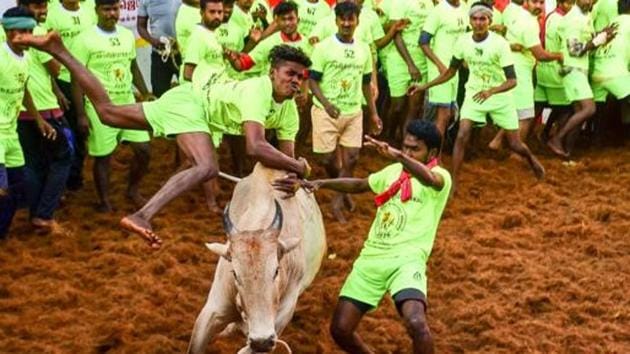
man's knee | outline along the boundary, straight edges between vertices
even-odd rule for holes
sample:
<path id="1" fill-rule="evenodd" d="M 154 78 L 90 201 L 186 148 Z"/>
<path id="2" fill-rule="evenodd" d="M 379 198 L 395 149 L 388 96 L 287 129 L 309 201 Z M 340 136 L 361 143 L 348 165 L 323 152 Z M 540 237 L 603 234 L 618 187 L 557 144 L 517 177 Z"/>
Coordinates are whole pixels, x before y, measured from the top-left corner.
<path id="1" fill-rule="evenodd" d="M 427 323 L 426 318 L 423 313 L 414 313 L 405 317 L 405 324 L 409 332 L 414 336 L 427 337 L 431 336 L 429 328 Z"/>
<path id="2" fill-rule="evenodd" d="M 340 321 L 334 320 L 331 323 L 329 330 L 332 337 L 336 342 L 344 342 L 351 338 L 354 334 L 354 330 L 348 326 L 344 326 Z"/>

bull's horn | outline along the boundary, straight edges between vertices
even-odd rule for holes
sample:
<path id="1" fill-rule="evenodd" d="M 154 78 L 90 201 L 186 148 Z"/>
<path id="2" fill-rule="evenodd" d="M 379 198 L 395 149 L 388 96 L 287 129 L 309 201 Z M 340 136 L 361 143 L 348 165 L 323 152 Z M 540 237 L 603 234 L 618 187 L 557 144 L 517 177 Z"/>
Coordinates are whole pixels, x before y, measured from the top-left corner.
<path id="1" fill-rule="evenodd" d="M 225 208 L 224 210 L 223 217 L 223 226 L 225 231 L 228 236 L 238 233 L 238 231 L 233 224 L 231 220 L 229 215 L 229 211 L 230 203 L 228 203 Z"/>
<path id="2" fill-rule="evenodd" d="M 278 201 L 274 199 L 275 209 L 275 213 L 274 218 L 271 224 L 268 229 L 268 230 L 272 230 L 277 231 L 281 230 L 283 222 L 283 214 L 282 210 Z"/>

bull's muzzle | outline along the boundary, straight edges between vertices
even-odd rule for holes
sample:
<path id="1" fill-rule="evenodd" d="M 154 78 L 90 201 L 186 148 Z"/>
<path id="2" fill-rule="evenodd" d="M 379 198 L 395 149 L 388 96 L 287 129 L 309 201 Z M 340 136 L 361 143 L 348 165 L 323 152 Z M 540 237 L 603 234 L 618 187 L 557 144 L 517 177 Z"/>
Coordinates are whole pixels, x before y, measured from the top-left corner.
<path id="1" fill-rule="evenodd" d="M 274 333 L 273 335 L 263 338 L 255 338 L 249 337 L 249 345 L 251 349 L 255 352 L 263 352 L 263 353 L 272 351 L 274 349 L 277 337 Z"/>

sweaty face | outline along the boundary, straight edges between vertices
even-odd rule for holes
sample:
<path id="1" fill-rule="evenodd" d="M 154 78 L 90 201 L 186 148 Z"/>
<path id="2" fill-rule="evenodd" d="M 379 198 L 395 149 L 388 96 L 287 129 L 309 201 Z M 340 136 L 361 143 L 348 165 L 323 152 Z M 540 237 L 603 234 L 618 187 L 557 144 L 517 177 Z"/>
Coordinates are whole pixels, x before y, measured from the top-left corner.
<path id="1" fill-rule="evenodd" d="M 294 34 L 297 31 L 298 19 L 297 13 L 291 11 L 290 13 L 274 17 L 277 23 L 279 30 L 285 34 L 290 35 Z"/>
<path id="2" fill-rule="evenodd" d="M 404 138 L 402 147 L 402 151 L 414 159 L 423 163 L 427 163 L 430 157 L 434 156 L 429 156 L 429 152 L 427 146 L 424 141 L 419 139 L 415 136 L 407 133 Z"/>
<path id="3" fill-rule="evenodd" d="M 120 16 L 120 3 L 118 2 L 113 4 L 107 5 L 100 5 L 96 7 L 96 11 L 98 19 L 99 26 L 106 28 L 115 28 Z"/>
<path id="4" fill-rule="evenodd" d="M 543 13 L 545 5 L 544 0 L 529 0 L 527 3 L 527 7 L 529 11 L 532 15 L 537 16 Z"/>
<path id="5" fill-rule="evenodd" d="M 488 32 L 488 29 L 490 25 L 490 18 L 486 15 L 481 13 L 477 13 L 475 14 L 470 16 L 470 24 L 473 30 L 474 35 L 475 34 L 484 34 Z"/>
<path id="6" fill-rule="evenodd" d="M 48 3 L 44 2 L 45 3 L 37 4 L 29 4 L 27 7 L 28 11 L 29 10 L 34 14 L 35 18 L 38 23 L 42 23 L 45 22 L 47 15 L 48 7 Z"/>
<path id="7" fill-rule="evenodd" d="M 211 2 L 206 4 L 205 8 L 202 12 L 202 20 L 205 26 L 212 30 L 216 29 L 217 27 L 221 25 L 224 16 L 223 11 L 223 7 L 222 3 L 217 3 Z"/>
<path id="8" fill-rule="evenodd" d="M 356 28 L 358 25 L 358 18 L 355 13 L 351 15 L 347 16 L 336 17 L 336 24 L 338 29 L 338 33 L 342 36 L 347 37 L 352 37 Z"/>
<path id="9" fill-rule="evenodd" d="M 307 68 L 303 65 L 299 63 L 287 61 L 278 63 L 276 67 L 271 69 L 271 77 L 274 97 L 276 101 L 280 101 L 293 98 L 300 90 L 300 88 L 305 78 L 304 73 Z"/>

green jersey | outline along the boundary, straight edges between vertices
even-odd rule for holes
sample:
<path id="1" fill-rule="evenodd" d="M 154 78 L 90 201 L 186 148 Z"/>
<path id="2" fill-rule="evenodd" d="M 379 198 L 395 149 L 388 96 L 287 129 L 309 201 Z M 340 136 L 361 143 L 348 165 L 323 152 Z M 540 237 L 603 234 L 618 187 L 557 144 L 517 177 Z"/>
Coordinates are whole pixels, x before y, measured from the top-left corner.
<path id="1" fill-rule="evenodd" d="M 96 24 L 95 12 L 94 8 L 83 4 L 77 11 L 71 11 L 64 8 L 59 1 L 55 4 L 51 3 L 45 25 L 46 29 L 57 31 L 60 35 L 65 46 L 70 50 L 71 54 L 75 55 L 72 49 L 76 37 L 86 29 Z M 70 73 L 63 65 L 59 75 L 59 79 L 66 82 L 70 82 Z"/>
<path id="2" fill-rule="evenodd" d="M 630 53 L 630 14 L 622 14 L 611 22 L 617 24 L 617 33 L 614 39 L 604 46 L 599 47 L 595 52 L 593 58 L 593 70 L 591 78 L 593 82 L 600 83 L 612 79 L 623 77 L 627 77 L 630 75 L 629 68 L 630 63 L 628 53 Z"/>
<path id="3" fill-rule="evenodd" d="M 233 135 L 244 135 L 242 124 L 247 121 L 258 122 L 267 129 L 275 129 L 279 140 L 294 141 L 299 128 L 299 117 L 296 103 L 292 98 L 279 103 L 273 99 L 273 91 L 271 79 L 267 74 L 242 81 L 234 81 L 227 83 L 221 83 L 207 86 L 204 102 L 209 125 L 213 130 Z"/>
<path id="4" fill-rule="evenodd" d="M 590 41 L 594 33 L 593 22 L 589 13 L 584 14 L 578 6 L 573 6 L 571 10 L 563 17 L 560 23 L 558 31 L 562 45 L 562 51 L 565 66 L 580 69 L 587 73 L 589 66 L 589 58 L 588 53 L 578 57 L 570 54 L 569 48 L 575 43 L 585 44 Z"/>
<path id="5" fill-rule="evenodd" d="M 313 3 L 308 0 L 299 0 L 295 2 L 298 4 L 298 18 L 299 16 L 298 32 L 302 34 L 308 38 L 318 22 L 327 17 L 332 13 L 330 6 L 323 0 L 317 0 Z"/>
<path id="6" fill-rule="evenodd" d="M 5 42 L 6 40 L 6 36 L 3 28 L 2 27 L 1 25 L 0 27 L 0 42 Z"/>
<path id="7" fill-rule="evenodd" d="M 594 28 L 595 31 L 598 32 L 602 30 L 607 26 L 619 15 L 617 5 L 617 0 L 597 0 L 594 4 L 592 10 L 591 16 L 593 20 Z"/>
<path id="8" fill-rule="evenodd" d="M 113 100 L 124 99 L 132 95 L 132 83 L 131 62 L 136 58 L 135 37 L 131 31 L 121 26 L 117 26 L 113 32 L 106 32 L 97 26 L 93 26 L 80 34 L 74 43 L 73 50 L 77 59 L 85 65 L 87 69 L 91 71 L 101 83 L 112 99 Z"/>
<path id="9" fill-rule="evenodd" d="M 454 50 L 453 45 L 457 40 L 466 30 L 468 19 L 467 11 L 462 3 L 457 8 L 446 1 L 442 1 L 431 10 L 424 24 L 423 31 L 433 35 L 430 44 L 431 49 L 444 65 L 448 67 L 451 58 Z M 429 59 L 429 70 L 437 72 L 437 68 Z"/>
<path id="10" fill-rule="evenodd" d="M 39 111 L 54 109 L 59 107 L 56 97 L 53 92 L 52 85 L 51 76 L 46 67 L 46 63 L 52 60 L 52 56 L 47 53 L 33 49 L 29 49 L 28 62 L 28 67 L 30 76 L 28 82 L 27 87 L 32 98 L 35 106 Z M 33 35 L 45 35 L 48 31 L 40 24 L 33 29 Z"/>
<path id="11" fill-rule="evenodd" d="M 251 30 L 255 24 L 253 19 L 250 13 L 245 12 L 235 3 L 233 11 L 228 23 L 235 27 L 239 28 L 242 33 L 245 33 L 245 37 L 249 36 Z M 252 9 L 254 8 L 252 5 Z"/>
<path id="12" fill-rule="evenodd" d="M 404 19 L 408 20 L 409 22 L 405 29 L 401 32 L 402 38 L 408 49 L 413 46 L 417 47 L 419 38 L 427 16 L 434 6 L 432 0 L 392 0 L 391 9 L 390 20 L 394 21 Z"/>
<path id="13" fill-rule="evenodd" d="M 467 33 L 461 36 L 455 45 L 454 57 L 459 60 L 463 60 L 467 63 L 470 72 L 468 80 L 465 87 L 466 93 L 466 97 L 471 97 L 477 93 L 484 90 L 499 86 L 504 83 L 506 79 L 503 68 L 514 64 L 509 44 L 504 38 L 493 32 L 489 32 L 488 37 L 478 43 L 474 40 L 472 34 Z M 511 96 L 510 91 L 494 95 L 496 96 Z"/>
<path id="14" fill-rule="evenodd" d="M 185 56 L 189 39 L 196 25 L 201 22 L 201 16 L 199 8 L 182 3 L 177 12 L 175 23 L 176 38 L 180 53 Z"/>
<path id="15" fill-rule="evenodd" d="M 223 47 L 236 52 L 242 52 L 245 43 L 244 40 L 248 33 L 233 24 L 228 22 L 222 24 L 215 30 L 215 34 L 220 45 Z M 240 79 L 244 77 L 243 73 L 236 71 L 232 66 L 227 59 L 224 59 L 225 64 L 228 76 L 234 79 Z"/>
<path id="16" fill-rule="evenodd" d="M 514 52 L 513 54 L 515 65 L 532 70 L 536 64 L 536 60 L 532 53 L 527 49 L 541 44 L 539 36 L 540 32 L 539 25 L 536 17 L 532 15 L 529 11 L 511 2 L 506 9 L 505 24 L 507 28 L 506 38 L 510 44 L 517 44 L 523 47 L 523 51 Z"/>
<path id="17" fill-rule="evenodd" d="M 196 65 L 192 79 L 193 87 L 200 88 L 207 80 L 211 76 L 215 77 L 220 76 L 227 75 L 225 62 L 223 56 L 223 48 L 219 42 L 216 34 L 203 25 L 199 24 L 192 31 L 184 58 L 184 64 L 192 64 Z"/>
<path id="18" fill-rule="evenodd" d="M 442 190 L 438 191 L 421 183 L 418 179 L 411 177 L 411 198 L 403 203 L 399 192 L 378 208 L 367 239 L 361 252 L 361 256 L 393 256 L 397 257 L 418 256 L 426 262 L 431 253 L 440 219 L 448 199 L 451 186 L 451 177 L 447 170 L 439 166 L 434 166 L 431 171 L 442 176 L 444 183 Z M 398 180 L 403 170 L 402 164 L 395 163 L 368 177 L 369 185 L 372 191 L 377 194 L 382 193 Z"/>
<path id="19" fill-rule="evenodd" d="M 321 73 L 322 77 L 318 83 L 324 96 L 345 115 L 355 114 L 361 111 L 362 95 L 362 82 L 364 75 L 370 75 L 372 71 L 372 60 L 370 50 L 367 44 L 357 41 L 350 43 L 342 43 L 335 34 L 316 45 L 312 59 L 311 71 Z M 323 109 L 323 105 L 315 96 L 314 104 Z"/>
<path id="20" fill-rule="evenodd" d="M 306 38 L 298 34 L 298 40 L 294 41 L 290 41 L 283 33 L 278 31 L 258 43 L 254 49 L 249 54 L 254 62 L 254 66 L 246 72 L 249 77 L 259 75 L 268 72 L 270 66 L 269 59 L 269 55 L 272 49 L 277 46 L 283 44 L 302 49 L 309 57 L 313 49 Z"/>
<path id="21" fill-rule="evenodd" d="M 563 16 L 555 10 L 547 16 L 545 28 L 545 49 L 549 52 L 562 52 L 563 43 L 562 42 L 559 33 L 559 26 Z M 563 87 L 562 79 L 559 73 L 561 65 L 556 61 L 550 61 L 546 62 L 539 62 L 536 67 L 537 81 L 540 85 L 547 87 L 559 88 Z"/>
<path id="22" fill-rule="evenodd" d="M 28 55 L 25 51 L 21 56 L 12 51 L 5 41 L 0 46 L 0 138 L 7 139 L 17 138 L 17 118 L 21 109 L 26 85 L 29 74 L 28 61 Z"/>
<path id="23" fill-rule="evenodd" d="M 376 54 L 374 42 L 385 35 L 378 16 L 373 10 L 363 7 L 359 16 L 359 23 L 354 33 L 354 38 L 359 41 L 368 44 L 371 48 L 374 54 Z M 337 33 L 338 29 L 336 23 L 336 18 L 334 13 L 333 13 L 321 21 L 316 25 L 311 34 L 311 38 L 316 37 L 321 41 Z"/>

